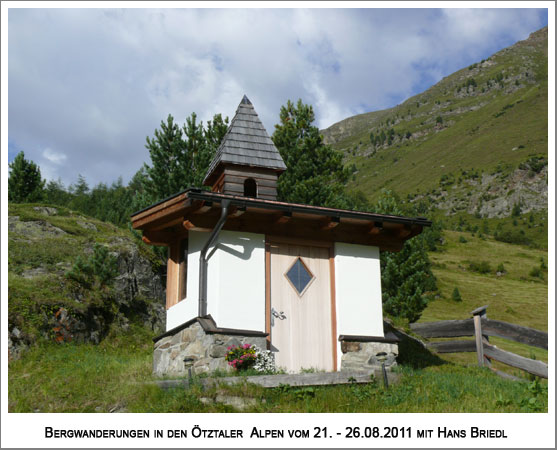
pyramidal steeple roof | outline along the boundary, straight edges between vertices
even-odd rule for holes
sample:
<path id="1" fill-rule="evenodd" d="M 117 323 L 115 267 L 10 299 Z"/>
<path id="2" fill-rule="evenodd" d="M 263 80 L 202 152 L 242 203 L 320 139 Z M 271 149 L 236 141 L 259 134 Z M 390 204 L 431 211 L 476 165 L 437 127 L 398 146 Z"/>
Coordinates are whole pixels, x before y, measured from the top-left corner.
<path id="1" fill-rule="evenodd" d="M 249 99 L 245 95 L 239 105 L 228 129 L 210 165 L 203 184 L 209 184 L 209 180 L 213 177 L 215 171 L 220 164 L 229 164 L 260 167 L 272 169 L 280 172 L 285 170 L 286 166 L 273 142 L 266 131 Z"/>

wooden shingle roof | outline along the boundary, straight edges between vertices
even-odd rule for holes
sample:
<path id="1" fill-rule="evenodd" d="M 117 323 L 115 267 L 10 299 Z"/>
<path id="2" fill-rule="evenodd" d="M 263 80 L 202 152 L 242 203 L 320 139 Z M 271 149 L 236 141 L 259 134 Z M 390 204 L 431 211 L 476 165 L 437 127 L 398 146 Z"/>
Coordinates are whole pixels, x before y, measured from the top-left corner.
<path id="1" fill-rule="evenodd" d="M 242 100 L 217 152 L 209 167 L 207 174 L 204 180 L 205 185 L 213 175 L 219 164 L 229 164 L 267 168 L 282 172 L 287 168 L 279 153 L 260 120 L 250 100 L 244 95 Z"/>

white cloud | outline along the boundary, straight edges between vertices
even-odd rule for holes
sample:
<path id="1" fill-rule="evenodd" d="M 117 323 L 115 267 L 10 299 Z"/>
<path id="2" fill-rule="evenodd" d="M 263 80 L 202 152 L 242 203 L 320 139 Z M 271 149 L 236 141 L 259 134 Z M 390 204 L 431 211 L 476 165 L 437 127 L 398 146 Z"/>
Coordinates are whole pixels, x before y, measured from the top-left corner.
<path id="1" fill-rule="evenodd" d="M 144 141 L 170 112 L 180 124 L 194 111 L 205 122 L 218 112 L 231 117 L 243 95 L 247 93 L 270 134 L 278 118 L 280 106 L 298 98 L 314 106 L 318 125 L 322 128 L 353 114 L 389 107 L 425 89 L 441 78 L 510 44 L 543 26 L 545 20 L 538 10 L 382 9 L 355 10 L 351 9 L 123 9 L 15 9 L 9 11 L 9 139 L 30 158 L 48 167 L 49 178 L 61 177 L 66 185 L 75 181 L 79 172 L 91 183 L 110 182 L 122 174 L 126 182 L 149 158 Z"/>
<path id="2" fill-rule="evenodd" d="M 49 148 L 43 149 L 42 156 L 45 158 L 49 161 L 53 163 L 58 165 L 65 161 L 67 158 L 66 154 L 56 152 Z"/>

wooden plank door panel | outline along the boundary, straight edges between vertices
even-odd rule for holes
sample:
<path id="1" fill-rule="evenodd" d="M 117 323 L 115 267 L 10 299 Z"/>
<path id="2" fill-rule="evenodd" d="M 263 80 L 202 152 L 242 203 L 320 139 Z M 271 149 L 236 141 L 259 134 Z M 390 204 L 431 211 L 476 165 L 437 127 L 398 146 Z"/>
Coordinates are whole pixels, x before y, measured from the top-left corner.
<path id="1" fill-rule="evenodd" d="M 271 349 L 275 351 L 276 365 L 292 372 L 296 372 L 302 369 L 333 370 L 333 363 L 330 276 L 329 249 L 325 248 L 285 244 L 270 244 L 271 262 L 271 307 L 279 313 L 283 313 L 285 319 L 273 318 L 274 324 L 271 328 Z M 314 277 L 301 296 L 287 278 L 286 274 L 300 256 L 304 264 Z"/>

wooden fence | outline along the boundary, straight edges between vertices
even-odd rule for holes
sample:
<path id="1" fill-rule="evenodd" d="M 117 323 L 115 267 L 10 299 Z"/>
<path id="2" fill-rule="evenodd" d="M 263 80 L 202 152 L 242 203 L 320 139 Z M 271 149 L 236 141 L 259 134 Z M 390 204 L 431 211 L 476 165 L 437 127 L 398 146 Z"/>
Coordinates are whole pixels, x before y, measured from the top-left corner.
<path id="1" fill-rule="evenodd" d="M 452 320 L 411 324 L 412 331 L 425 338 L 444 338 L 474 336 L 476 340 L 457 340 L 434 342 L 427 343 L 428 347 L 440 353 L 476 352 L 479 366 L 491 367 L 491 360 L 495 360 L 544 378 L 548 378 L 548 365 L 541 361 L 526 358 L 500 349 L 489 343 L 490 336 L 503 338 L 547 350 L 548 346 L 548 334 L 538 330 L 501 321 L 488 319 L 486 313 L 487 306 L 483 306 L 472 311 L 472 319 L 460 320 Z"/>

